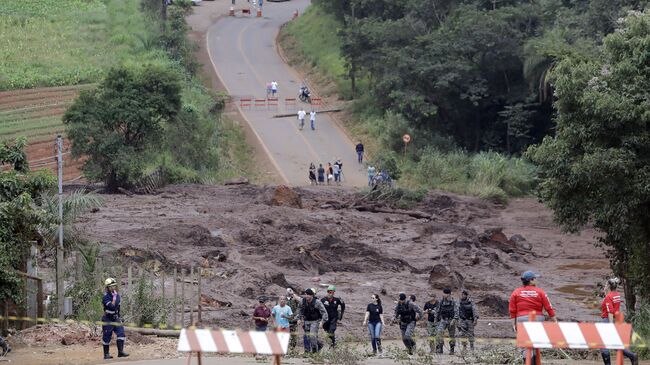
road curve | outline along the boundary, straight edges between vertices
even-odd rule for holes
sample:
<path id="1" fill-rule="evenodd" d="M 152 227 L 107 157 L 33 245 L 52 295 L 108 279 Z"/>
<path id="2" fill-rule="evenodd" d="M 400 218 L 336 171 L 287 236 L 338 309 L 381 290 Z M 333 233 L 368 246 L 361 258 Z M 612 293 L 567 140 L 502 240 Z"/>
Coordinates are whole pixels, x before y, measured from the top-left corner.
<path id="1" fill-rule="evenodd" d="M 343 162 L 344 180 L 342 185 L 362 187 L 368 183 L 362 164 L 357 164 L 354 144 L 326 113 L 317 113 L 315 132 L 309 129 L 308 113 L 305 129 L 300 131 L 297 124 L 297 117 L 273 118 L 273 115 L 295 113 L 301 103 L 309 113 L 310 105 L 297 102 L 298 106 L 285 106 L 284 98 L 296 98 L 302 81 L 298 73 L 285 64 L 276 49 L 275 39 L 281 25 L 290 20 L 295 9 L 302 13 L 309 4 L 310 0 L 293 0 L 287 2 L 273 3 L 265 2 L 263 6 L 263 17 L 243 16 L 238 11 L 236 17 L 225 17 L 220 19 L 208 29 L 206 38 L 208 51 L 214 68 L 222 82 L 253 130 L 284 182 L 290 185 L 299 186 L 308 184 L 308 167 L 310 162 L 321 163 L 334 162 L 337 157 Z M 279 95 L 280 100 L 277 110 L 273 108 L 239 107 L 239 99 L 243 97 L 266 98 L 266 84 L 272 80 L 279 82 Z M 235 8 L 240 9 L 248 4 L 240 0 Z"/>

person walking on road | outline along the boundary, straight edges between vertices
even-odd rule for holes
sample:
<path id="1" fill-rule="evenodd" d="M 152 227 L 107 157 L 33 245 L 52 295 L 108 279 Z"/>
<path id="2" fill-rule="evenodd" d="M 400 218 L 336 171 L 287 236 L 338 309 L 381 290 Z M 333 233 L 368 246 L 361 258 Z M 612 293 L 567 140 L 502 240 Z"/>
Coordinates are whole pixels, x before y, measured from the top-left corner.
<path id="1" fill-rule="evenodd" d="M 376 169 L 374 166 L 370 165 L 367 170 L 368 180 L 368 186 L 372 186 L 376 173 Z"/>
<path id="2" fill-rule="evenodd" d="M 271 310 L 265 305 L 266 299 L 263 295 L 258 298 L 258 305 L 255 307 L 252 318 L 254 320 L 255 326 L 256 331 L 264 332 L 267 330 L 271 315 Z"/>
<path id="3" fill-rule="evenodd" d="M 551 320 L 557 322 L 555 315 L 555 311 L 550 302 L 547 295 L 543 289 L 537 287 L 537 279 L 541 276 L 531 271 L 526 271 L 521 276 L 522 286 L 515 289 L 510 296 L 509 305 L 509 311 L 512 322 L 513 329 L 516 333 L 517 322 L 525 322 L 529 321 L 529 314 L 534 311 L 536 315 L 535 321 L 544 321 L 543 310 L 546 310 Z M 535 363 L 536 359 L 535 352 L 533 352 L 532 363 Z"/>
<path id="4" fill-rule="evenodd" d="M 610 278 L 607 282 L 605 288 L 604 288 L 606 296 L 601 303 L 601 321 L 607 323 L 615 323 L 615 317 L 618 313 L 622 314 L 620 309 L 622 300 L 621 296 L 617 289 L 619 282 L 619 278 Z M 623 352 L 624 356 L 630 359 L 633 365 L 639 365 L 638 356 L 634 353 L 624 348 Z M 601 349 L 601 355 L 605 365 L 611 365 L 610 349 Z"/>
<path id="5" fill-rule="evenodd" d="M 274 79 L 271 83 L 271 92 L 273 97 L 275 97 L 278 91 L 278 81 L 277 83 Z M 260 1 L 260 5 L 261 7 L 261 3 Z"/>
<path id="6" fill-rule="evenodd" d="M 310 185 L 314 185 L 317 184 L 316 172 L 316 168 L 313 162 L 311 162 L 309 168 L 309 177 Z"/>
<path id="7" fill-rule="evenodd" d="M 329 319 L 328 314 L 322 302 L 315 298 L 315 292 L 312 288 L 305 289 L 305 296 L 300 307 L 300 318 L 303 322 L 305 334 L 307 339 L 306 346 L 307 352 L 315 353 L 319 351 L 320 347 L 318 341 L 318 331 L 321 320 L 326 323 Z"/>
<path id="8" fill-rule="evenodd" d="M 322 164 L 319 164 L 319 167 L 317 171 L 318 175 L 318 184 L 320 185 L 324 184 L 325 178 L 325 169 L 324 169 Z"/>
<path id="9" fill-rule="evenodd" d="M 300 108 L 297 114 L 299 122 L 299 129 L 302 130 L 303 130 L 305 122 L 306 112 L 304 109 L 305 108 Z"/>
<path id="10" fill-rule="evenodd" d="M 345 309 L 345 303 L 339 298 L 334 296 L 336 289 L 335 285 L 330 285 L 327 289 L 327 296 L 321 299 L 322 302 L 328 314 L 328 320 L 323 322 L 323 328 L 328 335 L 329 338 L 333 349 L 336 345 L 336 341 L 335 334 L 338 321 L 342 320 Z"/>
<path id="11" fill-rule="evenodd" d="M 289 320 L 293 317 L 293 312 L 291 308 L 287 304 L 287 297 L 279 297 L 279 304 L 274 307 L 271 311 L 271 314 L 274 319 L 276 328 L 280 331 L 285 332 L 290 332 L 290 324 Z"/>
<path id="12" fill-rule="evenodd" d="M 332 168 L 335 184 L 340 185 L 340 174 L 341 176 L 340 166 L 336 163 L 333 164 Z"/>
<path id="13" fill-rule="evenodd" d="M 116 342 L 118 353 L 118 357 L 129 357 L 128 353 L 124 352 L 125 335 L 124 328 L 120 315 L 121 296 L 119 294 L 116 280 L 113 278 L 107 278 L 104 283 L 106 288 L 102 300 L 104 311 L 104 313 L 101 319 L 102 323 L 102 340 L 104 359 L 113 359 L 109 352 L 109 347 L 113 332 L 116 334 Z"/>
<path id="14" fill-rule="evenodd" d="M 421 308 L 411 301 L 407 301 L 407 297 L 405 293 L 399 293 L 399 299 L 395 308 L 393 321 L 397 321 L 399 319 L 401 333 L 402 335 L 402 340 L 407 350 L 409 355 L 413 355 L 416 350 L 416 343 L 413 337 L 416 325 L 416 321 L 424 317 Z"/>
<path id="15" fill-rule="evenodd" d="M 355 147 L 358 158 L 358 163 L 361 164 L 363 163 L 364 147 L 360 140 Z"/>
<path id="16" fill-rule="evenodd" d="M 316 114 L 316 112 L 312 109 L 310 113 L 310 125 L 312 130 L 315 130 Z"/>
<path id="17" fill-rule="evenodd" d="M 363 325 L 367 326 L 372 345 L 373 354 L 382 353 L 381 340 L 381 335 L 382 329 L 385 325 L 381 300 L 378 295 L 374 294 L 371 297 L 371 302 L 367 306 L 364 318 Z"/>
<path id="18" fill-rule="evenodd" d="M 459 314 L 460 322 L 459 327 L 460 337 L 462 338 L 463 352 L 466 351 L 467 343 L 468 341 L 471 349 L 469 350 L 474 351 L 474 344 L 475 340 L 474 333 L 474 329 L 479 318 L 479 315 L 475 305 L 469 297 L 469 294 L 467 290 L 463 290 L 462 293 L 459 304 Z"/>
<path id="19" fill-rule="evenodd" d="M 443 288 L 443 296 L 439 303 L 437 312 L 438 316 L 438 322 L 436 330 L 436 353 L 441 354 L 443 353 L 444 341 L 443 336 L 445 331 L 447 330 L 450 338 L 449 341 L 450 349 L 449 354 L 452 355 L 455 351 L 455 331 L 459 316 L 459 310 L 458 303 L 452 298 L 451 294 L 452 292 L 450 288 Z"/>
<path id="20" fill-rule="evenodd" d="M 328 162 L 326 168 L 327 185 L 330 185 L 331 181 L 334 179 L 332 163 Z"/>
<path id="21" fill-rule="evenodd" d="M 427 316 L 427 320 L 426 324 L 427 328 L 428 341 L 431 353 L 435 353 L 435 339 L 437 324 L 437 312 L 439 303 L 436 294 L 432 294 L 430 299 L 424 306 L 424 312 Z"/>

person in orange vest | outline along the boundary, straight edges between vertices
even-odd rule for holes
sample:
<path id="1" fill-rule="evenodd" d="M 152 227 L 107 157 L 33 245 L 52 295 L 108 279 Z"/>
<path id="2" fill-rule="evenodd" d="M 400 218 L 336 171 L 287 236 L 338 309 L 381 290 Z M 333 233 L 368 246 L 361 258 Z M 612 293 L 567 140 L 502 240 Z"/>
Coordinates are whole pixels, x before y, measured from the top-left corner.
<path id="1" fill-rule="evenodd" d="M 510 296 L 509 305 L 509 310 L 512 321 L 514 331 L 516 332 L 516 326 L 517 322 L 525 322 L 529 321 L 529 314 L 534 311 L 536 315 L 535 321 L 544 321 L 543 310 L 546 310 L 551 320 L 557 322 L 555 315 L 555 311 L 552 306 L 548 297 L 543 289 L 537 287 L 537 279 L 541 276 L 531 271 L 526 271 L 521 276 L 522 286 L 515 289 Z M 533 352 L 532 363 L 536 364 L 535 354 Z"/>
<path id="2" fill-rule="evenodd" d="M 602 309 L 601 317 L 602 321 L 608 323 L 613 323 L 615 320 L 615 315 L 620 312 L 620 308 L 622 300 L 620 294 L 617 290 L 619 282 L 619 278 L 612 278 L 608 280 L 604 289 L 606 295 L 601 304 L 601 311 Z M 638 365 L 638 356 L 634 353 L 628 350 L 623 350 L 624 356 L 630 359 L 633 365 Z M 611 365 L 610 351 L 607 349 L 601 349 L 601 355 L 605 365 Z"/>

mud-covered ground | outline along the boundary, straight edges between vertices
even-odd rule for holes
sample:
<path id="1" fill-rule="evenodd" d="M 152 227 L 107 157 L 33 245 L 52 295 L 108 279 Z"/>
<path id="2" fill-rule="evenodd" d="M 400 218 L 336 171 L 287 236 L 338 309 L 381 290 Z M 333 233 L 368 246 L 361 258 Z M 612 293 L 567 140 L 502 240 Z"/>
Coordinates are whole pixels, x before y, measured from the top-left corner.
<path id="1" fill-rule="evenodd" d="M 123 267 L 129 264 L 141 265 L 170 275 L 175 265 L 180 268 L 203 267 L 202 285 L 206 307 L 215 310 L 203 312 L 203 325 L 244 328 L 253 326 L 249 316 L 259 295 L 278 296 L 289 286 L 296 288 L 317 287 L 322 295 L 327 284 L 335 284 L 347 308 L 339 333 L 365 337 L 366 330 L 360 325 L 372 292 L 383 298 L 385 311 L 390 312 L 392 303 L 400 291 L 416 294 L 421 305 L 430 292 L 439 293 L 444 286 L 469 289 L 483 318 L 477 328 L 477 336 L 504 337 L 513 336 L 506 319 L 508 294 L 518 285 L 520 272 L 531 269 L 541 273 L 540 286 L 547 290 L 561 320 L 592 320 L 596 314 L 594 292 L 597 284 L 608 272 L 602 250 L 595 248 L 592 230 L 578 236 L 562 234 L 552 221 L 550 212 L 531 198 L 513 200 L 506 208 L 478 199 L 433 191 L 412 210 L 429 219 L 412 217 L 405 214 L 374 213 L 344 206 L 363 206 L 354 191 L 321 187 L 282 189 L 244 185 L 228 187 L 184 185 L 167 187 L 155 195 L 105 195 L 106 205 L 93 213 L 87 213 L 78 224 L 94 240 L 101 242 L 104 255 Z M 397 336 L 397 327 L 388 327 L 388 336 Z M 168 298 L 172 286 L 167 283 Z"/>

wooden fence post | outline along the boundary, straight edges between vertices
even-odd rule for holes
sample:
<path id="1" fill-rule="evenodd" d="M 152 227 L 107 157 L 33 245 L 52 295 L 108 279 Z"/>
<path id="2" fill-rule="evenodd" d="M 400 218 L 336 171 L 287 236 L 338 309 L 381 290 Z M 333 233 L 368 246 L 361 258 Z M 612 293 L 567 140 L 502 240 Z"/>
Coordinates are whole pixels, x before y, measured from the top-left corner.
<path id="1" fill-rule="evenodd" d="M 165 274 L 164 270 L 161 270 L 161 287 L 162 295 L 161 293 L 162 301 L 162 305 L 164 306 L 165 310 L 163 310 L 165 317 L 162 322 L 165 326 L 167 324 L 168 316 L 168 311 L 167 304 L 165 300 Z"/>
<path id="2" fill-rule="evenodd" d="M 193 289 L 194 273 L 194 267 L 190 267 L 190 283 L 191 285 L 189 302 L 190 310 L 190 325 L 194 327 L 194 319 L 193 302 L 192 298 L 194 293 Z"/>
<path id="3" fill-rule="evenodd" d="M 201 283 L 202 269 L 200 266 L 197 271 L 198 278 L 197 301 L 197 320 L 200 325 L 201 322 L 201 314 L 202 310 L 201 305 Z"/>
<path id="4" fill-rule="evenodd" d="M 173 326 L 175 327 L 177 324 L 177 267 L 174 267 L 173 274 Z"/>
<path id="5" fill-rule="evenodd" d="M 127 270 L 127 288 L 129 296 L 128 307 L 129 315 L 133 316 L 133 302 L 135 297 L 133 294 L 132 273 L 132 267 L 130 264 Z"/>

